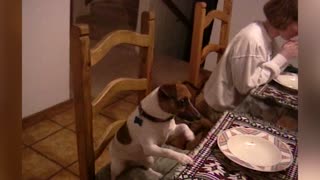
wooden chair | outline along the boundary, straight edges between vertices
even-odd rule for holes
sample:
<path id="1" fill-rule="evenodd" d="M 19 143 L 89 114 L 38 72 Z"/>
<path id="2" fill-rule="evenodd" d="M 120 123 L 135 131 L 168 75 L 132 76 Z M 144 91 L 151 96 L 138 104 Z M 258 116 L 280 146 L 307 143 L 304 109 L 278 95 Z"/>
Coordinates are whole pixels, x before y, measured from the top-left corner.
<path id="1" fill-rule="evenodd" d="M 228 43 L 228 41 L 230 26 L 232 7 L 232 0 L 224 0 L 223 10 L 212 10 L 206 14 L 206 3 L 202 2 L 197 2 L 195 6 L 194 17 L 192 40 L 191 53 L 189 67 L 189 81 L 197 87 L 201 87 L 208 78 L 210 76 L 211 72 L 203 69 L 202 67 L 205 61 L 206 56 L 211 52 L 216 52 L 218 55 L 218 61 L 220 59 L 224 52 Z M 219 42 L 216 44 L 210 43 L 203 48 L 202 47 L 203 38 L 204 30 L 210 23 L 216 19 L 221 20 L 220 33 Z"/>
<path id="2" fill-rule="evenodd" d="M 95 173 L 95 160 L 99 157 L 114 135 L 117 130 L 124 124 L 125 120 L 116 121 L 107 128 L 106 132 L 97 147 L 94 148 L 93 141 L 93 137 L 92 120 L 103 108 L 118 92 L 123 91 L 132 90 L 137 91 L 144 90 L 146 94 L 150 92 L 151 84 L 151 70 L 153 63 L 154 37 L 154 17 L 153 13 L 144 12 L 142 15 L 142 34 L 125 30 L 120 30 L 109 33 L 94 47 L 90 49 L 89 33 L 89 29 L 87 25 L 79 25 L 71 27 L 71 65 L 75 111 L 77 141 L 80 178 L 84 180 L 90 180 L 94 179 Z M 113 47 L 124 43 L 142 47 L 140 52 L 143 57 L 140 67 L 140 71 L 139 78 L 121 78 L 111 81 L 92 101 L 91 94 L 91 68 L 98 65 L 98 63 L 109 51 Z"/>

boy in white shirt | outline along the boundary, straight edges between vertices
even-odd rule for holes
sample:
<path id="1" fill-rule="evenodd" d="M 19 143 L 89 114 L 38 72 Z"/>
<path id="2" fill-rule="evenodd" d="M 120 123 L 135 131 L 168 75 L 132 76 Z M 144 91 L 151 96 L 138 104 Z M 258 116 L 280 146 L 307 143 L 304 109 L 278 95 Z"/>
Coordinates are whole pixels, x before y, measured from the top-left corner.
<path id="1" fill-rule="evenodd" d="M 264 13 L 267 18 L 265 22 L 253 22 L 241 30 L 229 43 L 217 66 L 213 71 L 210 77 L 206 83 L 203 90 L 204 97 L 197 106 L 200 112 L 207 118 L 213 122 L 217 121 L 224 111 L 233 109 L 241 103 L 250 90 L 256 87 L 269 82 L 283 71 L 291 59 L 297 57 L 298 53 L 298 42 L 291 39 L 298 35 L 298 5 L 297 0 L 269 0 L 264 6 Z M 272 53 L 274 40 L 278 35 L 287 41 L 280 49 L 277 53 Z"/>

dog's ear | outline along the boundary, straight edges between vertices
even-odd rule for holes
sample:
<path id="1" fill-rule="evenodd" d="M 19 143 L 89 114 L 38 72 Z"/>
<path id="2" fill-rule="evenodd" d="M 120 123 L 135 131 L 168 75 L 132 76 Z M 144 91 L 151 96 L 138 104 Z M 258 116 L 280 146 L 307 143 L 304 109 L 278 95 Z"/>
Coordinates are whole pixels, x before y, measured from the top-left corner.
<path id="1" fill-rule="evenodd" d="M 198 92 L 200 92 L 202 91 L 198 89 L 200 88 L 195 87 L 191 82 L 187 81 L 183 81 L 182 84 L 185 85 L 191 94 L 193 99 L 194 98 L 200 93 Z"/>
<path id="2" fill-rule="evenodd" d="M 161 92 L 161 96 L 162 95 L 169 98 L 175 98 L 177 97 L 177 93 L 176 86 L 175 84 L 164 84 L 166 85 L 161 85 L 159 89 L 159 92 Z"/>

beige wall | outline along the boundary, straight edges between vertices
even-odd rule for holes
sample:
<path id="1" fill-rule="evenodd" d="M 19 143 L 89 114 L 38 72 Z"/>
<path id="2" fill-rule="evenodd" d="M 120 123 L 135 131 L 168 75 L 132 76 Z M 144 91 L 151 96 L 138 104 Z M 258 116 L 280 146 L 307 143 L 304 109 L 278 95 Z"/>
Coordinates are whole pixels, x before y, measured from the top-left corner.
<path id="1" fill-rule="evenodd" d="M 187 30 L 183 23 L 175 16 L 163 2 L 162 0 L 140 0 L 139 7 L 138 23 L 137 27 L 137 31 L 140 31 L 140 20 L 141 12 L 149 10 L 153 10 L 155 13 L 155 24 L 156 28 L 155 33 L 155 54 L 161 54 L 168 55 L 179 58 L 182 57 L 185 49 L 188 45 L 186 39 L 187 34 Z M 182 12 L 190 19 L 192 15 L 192 7 L 193 1 L 179 0 L 172 0 Z"/>
<path id="2" fill-rule="evenodd" d="M 22 115 L 25 117 L 55 105 L 69 99 L 69 28 L 70 0 L 22 0 L 22 30 L 23 28 L 22 37 Z"/>

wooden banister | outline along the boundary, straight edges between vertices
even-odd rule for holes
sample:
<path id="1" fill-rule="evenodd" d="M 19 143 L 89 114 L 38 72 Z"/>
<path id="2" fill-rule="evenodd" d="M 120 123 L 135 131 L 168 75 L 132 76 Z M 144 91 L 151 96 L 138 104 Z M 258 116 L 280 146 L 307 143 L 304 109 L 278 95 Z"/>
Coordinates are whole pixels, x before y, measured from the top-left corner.
<path id="1" fill-rule="evenodd" d="M 166 6 L 170 9 L 172 13 L 177 16 L 180 21 L 181 19 L 181 21 L 187 28 L 187 29 L 191 31 L 192 29 L 192 23 L 188 19 L 181 11 L 177 6 L 172 0 L 162 0 Z"/>

